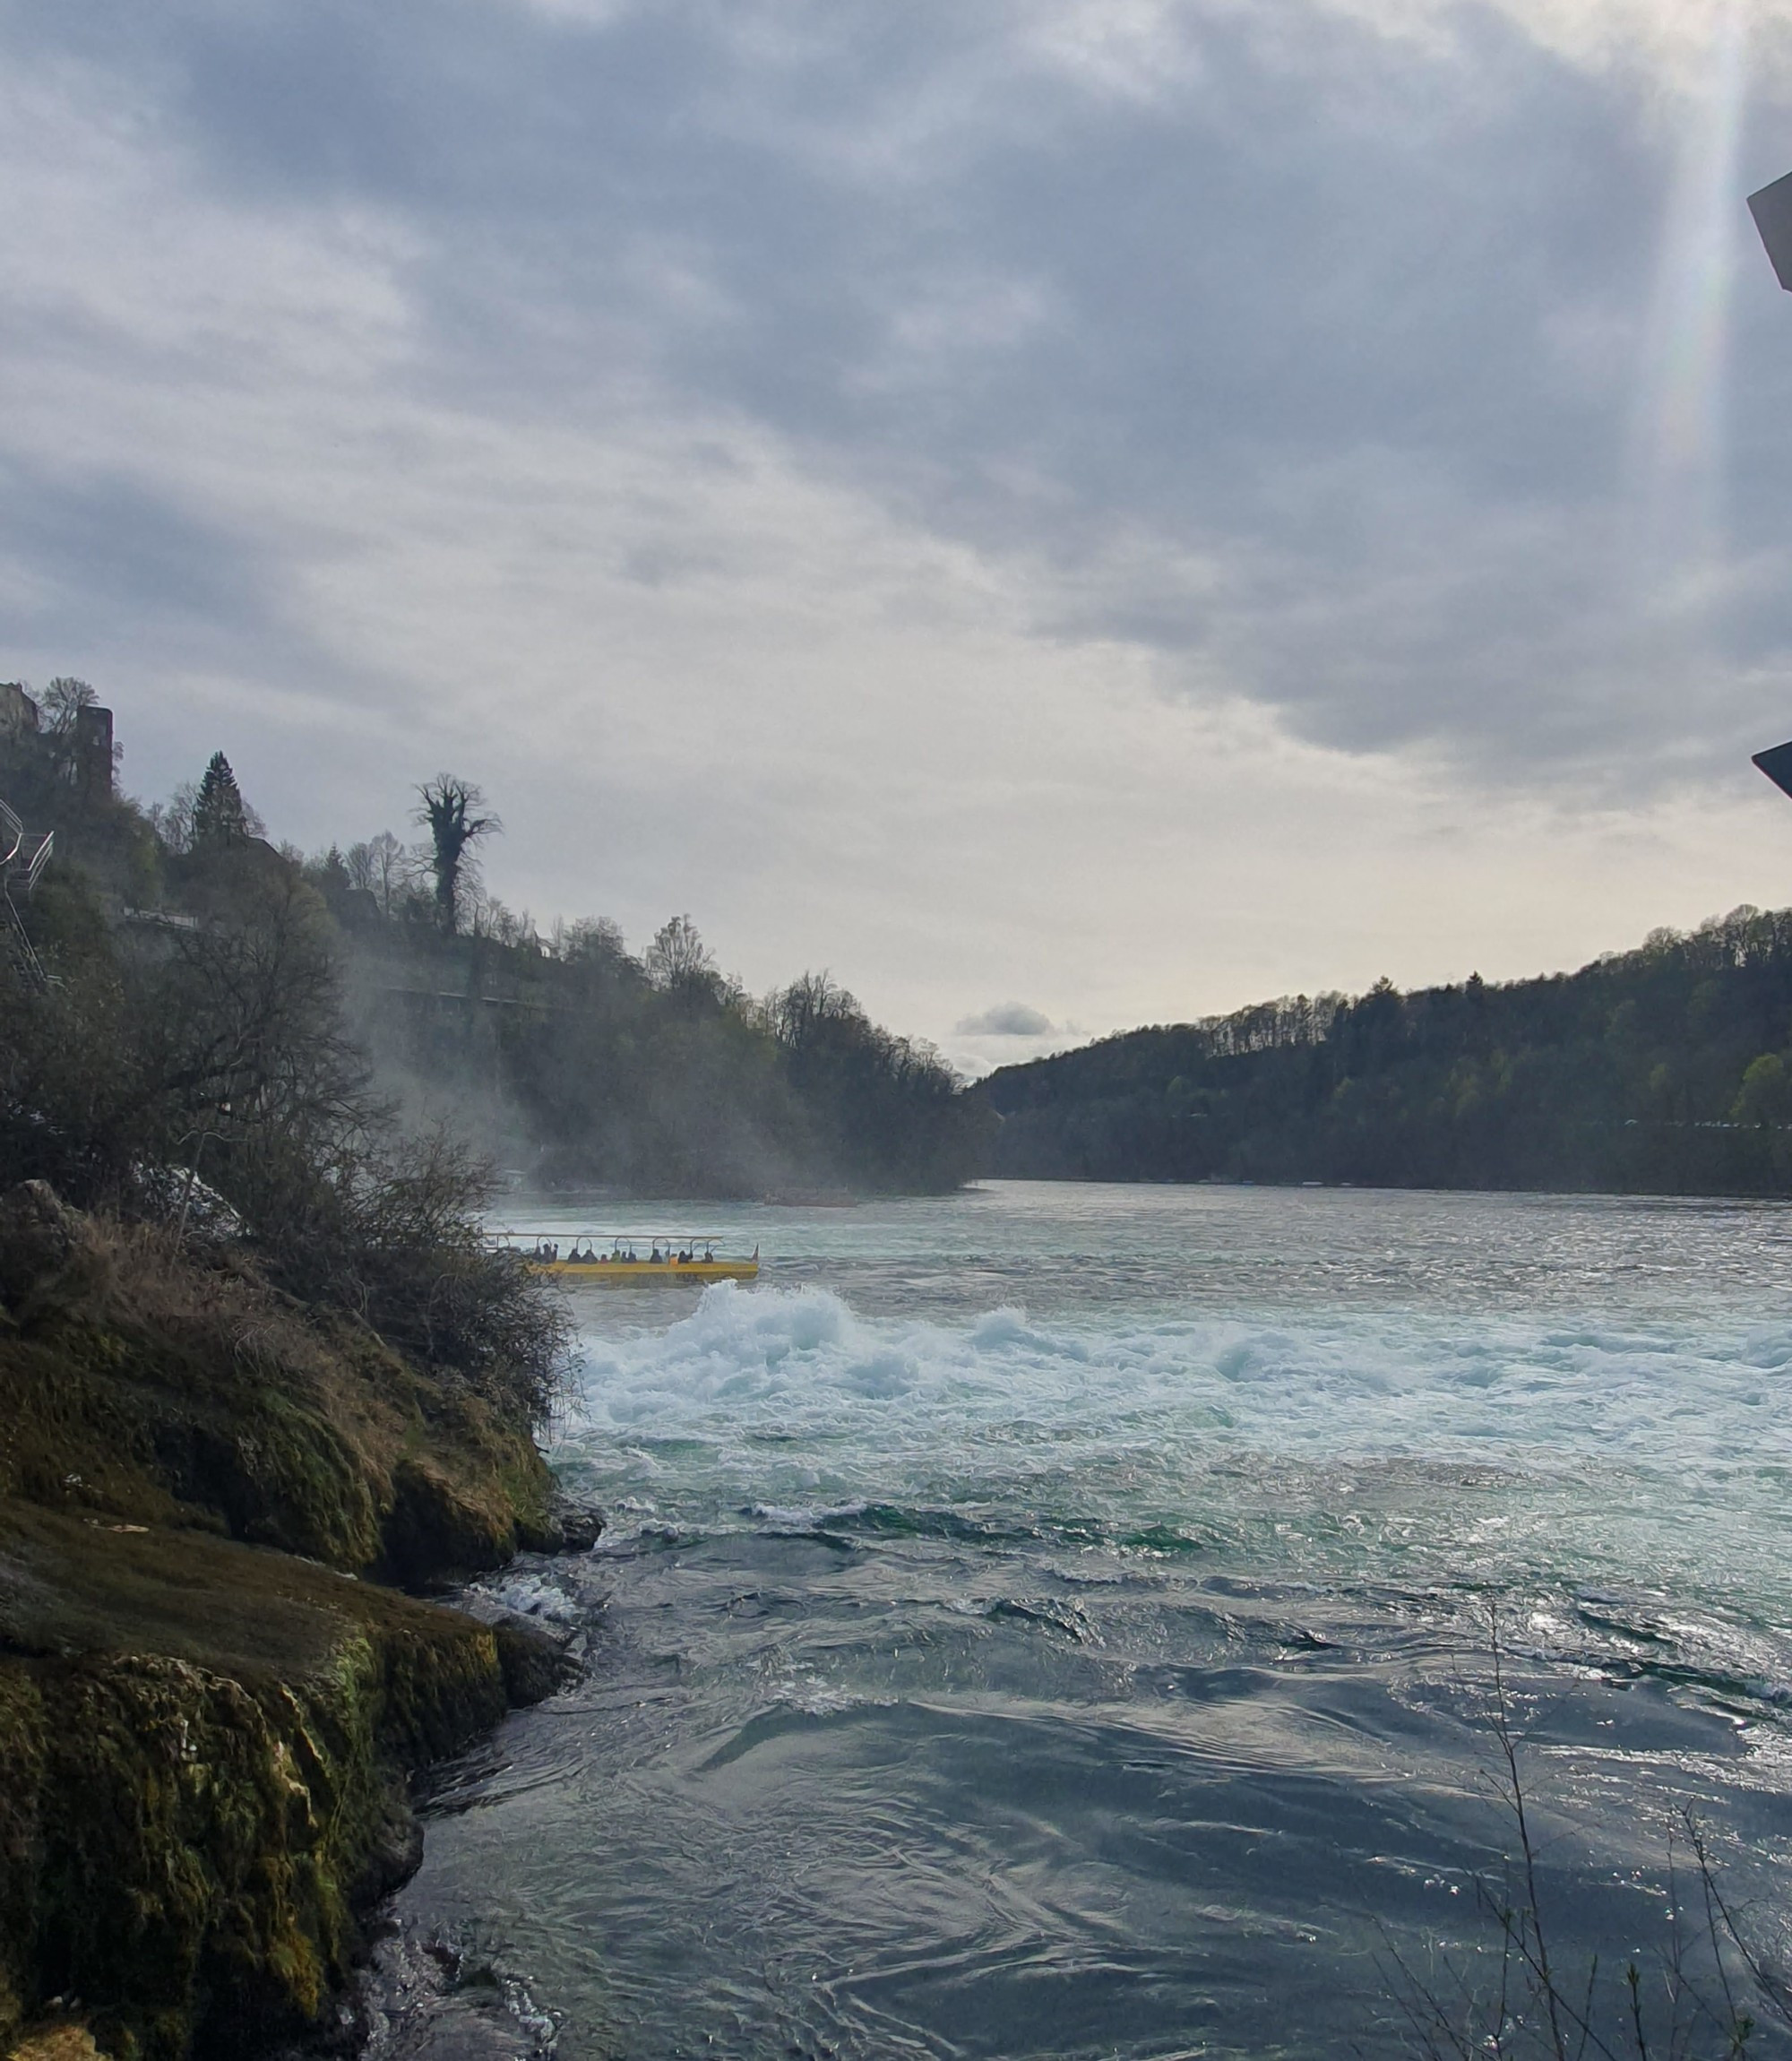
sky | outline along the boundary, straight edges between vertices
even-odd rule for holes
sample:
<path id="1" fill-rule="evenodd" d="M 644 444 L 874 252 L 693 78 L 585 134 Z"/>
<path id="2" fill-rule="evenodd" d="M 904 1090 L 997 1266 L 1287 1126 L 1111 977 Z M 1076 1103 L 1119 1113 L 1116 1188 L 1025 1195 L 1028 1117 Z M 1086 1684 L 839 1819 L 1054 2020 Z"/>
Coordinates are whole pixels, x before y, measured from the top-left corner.
<path id="1" fill-rule="evenodd" d="M 272 834 L 314 849 L 409 826 L 415 783 L 444 768 L 478 780 L 506 825 L 487 858 L 491 891 L 537 919 L 607 915 L 637 947 L 682 911 L 753 991 L 823 967 L 893 1028 L 932 1038 L 969 1072 L 1138 1022 L 1187 1020 L 1278 994 L 1555 970 L 1742 903 L 1792 903 L 1792 808 L 1747 763 L 1792 733 L 1792 313 L 1753 237 L 1744 195 L 1792 168 L 1792 0 L 0 0 L 0 678 L 85 677 L 116 712 L 127 789 L 157 799 L 223 748 Z"/>

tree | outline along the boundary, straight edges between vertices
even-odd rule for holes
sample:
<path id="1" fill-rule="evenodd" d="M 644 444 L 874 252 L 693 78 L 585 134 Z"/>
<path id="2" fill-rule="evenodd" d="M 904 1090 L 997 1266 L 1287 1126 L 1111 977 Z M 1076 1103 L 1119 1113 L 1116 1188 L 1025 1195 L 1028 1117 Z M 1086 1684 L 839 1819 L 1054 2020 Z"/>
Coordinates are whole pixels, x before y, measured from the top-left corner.
<path id="1" fill-rule="evenodd" d="M 1730 1113 L 1730 1121 L 1742 1125 L 1769 1127 L 1784 1125 L 1792 1115 L 1792 1082 L 1779 1054 L 1766 1053 L 1757 1057 L 1747 1066 Z"/>
<path id="2" fill-rule="evenodd" d="M 811 1043 L 823 1026 L 832 1022 L 858 1022 L 864 1015 L 855 997 L 836 984 L 826 970 L 803 973 L 786 988 L 771 993 L 763 1006 L 765 1017 L 780 1043 L 799 1053 Z"/>
<path id="3" fill-rule="evenodd" d="M 198 798 L 198 788 L 192 780 L 177 784 L 168 804 L 152 804 L 148 812 L 151 827 L 168 851 L 184 855 L 193 849 L 194 811 Z"/>
<path id="4" fill-rule="evenodd" d="M 558 956 L 566 962 L 608 966 L 620 965 L 627 960 L 625 942 L 620 927 L 609 918 L 586 917 L 569 921 L 556 920 L 552 940 Z"/>
<path id="5" fill-rule="evenodd" d="M 223 848 L 246 842 L 250 833 L 248 815 L 236 778 L 223 752 L 214 753 L 203 773 L 192 809 L 192 841 L 194 848 Z"/>
<path id="6" fill-rule="evenodd" d="M 409 885 L 412 875 L 411 861 L 404 845 L 391 831 L 382 831 L 375 838 L 351 846 L 345 859 L 350 886 L 374 893 L 383 917 L 392 918 L 395 900 Z"/>
<path id="7" fill-rule="evenodd" d="M 42 695 L 40 706 L 48 733 L 53 738 L 65 739 L 73 736 L 81 710 L 98 704 L 98 695 L 90 685 L 73 677 L 59 676 L 50 680 Z"/>
<path id="8" fill-rule="evenodd" d="M 444 772 L 418 787 L 419 805 L 413 818 L 428 830 L 431 844 L 430 866 L 434 874 L 437 919 L 445 933 L 455 933 L 463 894 L 473 885 L 477 865 L 470 848 L 504 828 L 496 814 L 479 814 L 486 806 L 486 797 L 477 784 Z"/>
<path id="9" fill-rule="evenodd" d="M 687 914 L 673 918 L 660 927 L 644 955 L 644 965 L 651 984 L 666 992 L 690 994 L 698 990 L 713 993 L 718 986 L 716 962 Z"/>

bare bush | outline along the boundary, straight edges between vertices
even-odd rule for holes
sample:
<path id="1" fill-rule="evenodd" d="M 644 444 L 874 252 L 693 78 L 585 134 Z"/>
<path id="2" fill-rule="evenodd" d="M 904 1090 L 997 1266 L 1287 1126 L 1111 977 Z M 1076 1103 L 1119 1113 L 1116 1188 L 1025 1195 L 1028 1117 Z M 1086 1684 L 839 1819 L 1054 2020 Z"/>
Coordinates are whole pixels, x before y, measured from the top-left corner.
<path id="1" fill-rule="evenodd" d="M 1424 1969 L 1389 1942 L 1390 1988 L 1407 2024 L 1412 2051 L 1431 2061 L 1710 2061 L 1744 2055 L 1765 2022 L 1792 2031 L 1792 1990 L 1768 1965 L 1723 1891 L 1705 1834 L 1690 1812 L 1681 1816 L 1683 1848 L 1670 1848 L 1665 1888 L 1670 1945 L 1648 1965 L 1633 1956 L 1607 1964 L 1596 1955 L 1572 1964 L 1557 1950 L 1542 1890 L 1535 1807 L 1521 1763 L 1522 1736 L 1507 1682 L 1499 1623 L 1490 1619 L 1493 1703 L 1488 1720 L 1495 1748 L 1491 1780 L 1512 1829 L 1513 1842 L 1496 1872 L 1475 1877 L 1476 1908 L 1497 1934 L 1497 1974 L 1490 1984 L 1450 1953 L 1436 1953 Z"/>
<path id="2" fill-rule="evenodd" d="M 366 1062 L 343 1029 L 329 927 L 316 897 L 288 867 L 248 859 L 217 883 L 209 917 L 121 950 L 101 927 L 72 929 L 56 952 L 61 983 L 44 994 L 0 979 L 0 1157 L 14 1178 L 43 1178 L 71 1203 L 185 1230 L 231 1222 L 273 1281 L 295 1295 L 351 1313 L 440 1377 L 476 1391 L 512 1423 L 540 1423 L 552 1409 L 566 1363 L 569 1332 L 562 1303 L 515 1260 L 487 1250 L 478 1220 L 491 1186 L 485 1165 L 445 1136 L 409 1143 L 396 1136 L 390 1111 L 368 1092 Z"/>
<path id="3" fill-rule="evenodd" d="M 296 1295 L 350 1311 L 396 1347 L 479 1394 L 508 1422 L 546 1423 L 562 1400 L 573 1333 L 564 1305 L 513 1254 L 488 1247 L 479 1220 L 492 1189 L 491 1168 L 457 1140 L 440 1133 L 419 1140 L 386 1141 L 366 1151 L 263 1241 L 270 1272 Z"/>

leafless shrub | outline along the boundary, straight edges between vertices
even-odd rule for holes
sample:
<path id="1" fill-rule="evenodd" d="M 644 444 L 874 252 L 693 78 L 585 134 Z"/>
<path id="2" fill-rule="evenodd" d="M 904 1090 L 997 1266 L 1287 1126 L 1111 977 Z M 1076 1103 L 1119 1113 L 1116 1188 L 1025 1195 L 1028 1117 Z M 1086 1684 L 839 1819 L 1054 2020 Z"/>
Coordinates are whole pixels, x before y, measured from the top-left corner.
<path id="1" fill-rule="evenodd" d="M 1670 1846 L 1665 1892 L 1671 1944 L 1650 1966 L 1629 1956 L 1614 1969 L 1596 1955 L 1572 1966 L 1555 1945 L 1540 1881 L 1540 1841 L 1520 1752 L 1524 1740 L 1508 1682 L 1497 1617 L 1491 1618 L 1493 1787 L 1511 1826 L 1512 1843 L 1497 1872 L 1475 1878 L 1476 1906 L 1498 1936 L 1497 1976 L 1490 1985 L 1449 1953 L 1437 1952 L 1423 1968 L 1389 1939 L 1385 1946 L 1392 1997 L 1405 2022 L 1412 2051 L 1430 2061 L 1710 2061 L 1745 2055 L 1765 2022 L 1792 2030 L 1792 1989 L 1769 1965 L 1723 1891 L 1707 1838 L 1691 1812 L 1682 1815 L 1683 1848 Z"/>
<path id="2" fill-rule="evenodd" d="M 383 1141 L 360 1151 L 330 1183 L 314 1185 L 263 1244 L 264 1263 L 274 1279 L 296 1295 L 350 1311 L 397 1348 L 478 1393 L 507 1419 L 538 1425 L 549 1419 L 564 1389 L 573 1333 L 565 1306 L 512 1254 L 488 1248 L 479 1221 L 493 1186 L 491 1168 L 455 1138 L 440 1132 L 424 1138 Z"/>

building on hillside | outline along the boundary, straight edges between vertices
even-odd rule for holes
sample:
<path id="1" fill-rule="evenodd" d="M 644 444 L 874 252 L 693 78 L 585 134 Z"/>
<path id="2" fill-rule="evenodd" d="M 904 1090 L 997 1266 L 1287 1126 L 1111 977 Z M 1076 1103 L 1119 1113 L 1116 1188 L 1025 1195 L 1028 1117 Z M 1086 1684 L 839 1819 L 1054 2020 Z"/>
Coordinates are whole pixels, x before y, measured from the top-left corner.
<path id="1" fill-rule="evenodd" d="M 22 684 L 0 681 L 0 738 L 9 739 L 38 732 L 40 726 L 40 712 L 37 703 Z"/>
<path id="2" fill-rule="evenodd" d="M 115 759 L 113 712 L 108 708 L 92 704 L 75 711 L 72 772 L 74 787 L 83 801 L 108 799 L 112 797 Z"/>
<path id="3" fill-rule="evenodd" d="M 22 683 L 0 682 L 0 747 L 10 746 L 41 760 L 73 788 L 82 803 L 104 801 L 113 797 L 116 755 L 113 711 L 96 703 L 74 708 L 70 728 L 45 729 L 40 705 Z"/>

